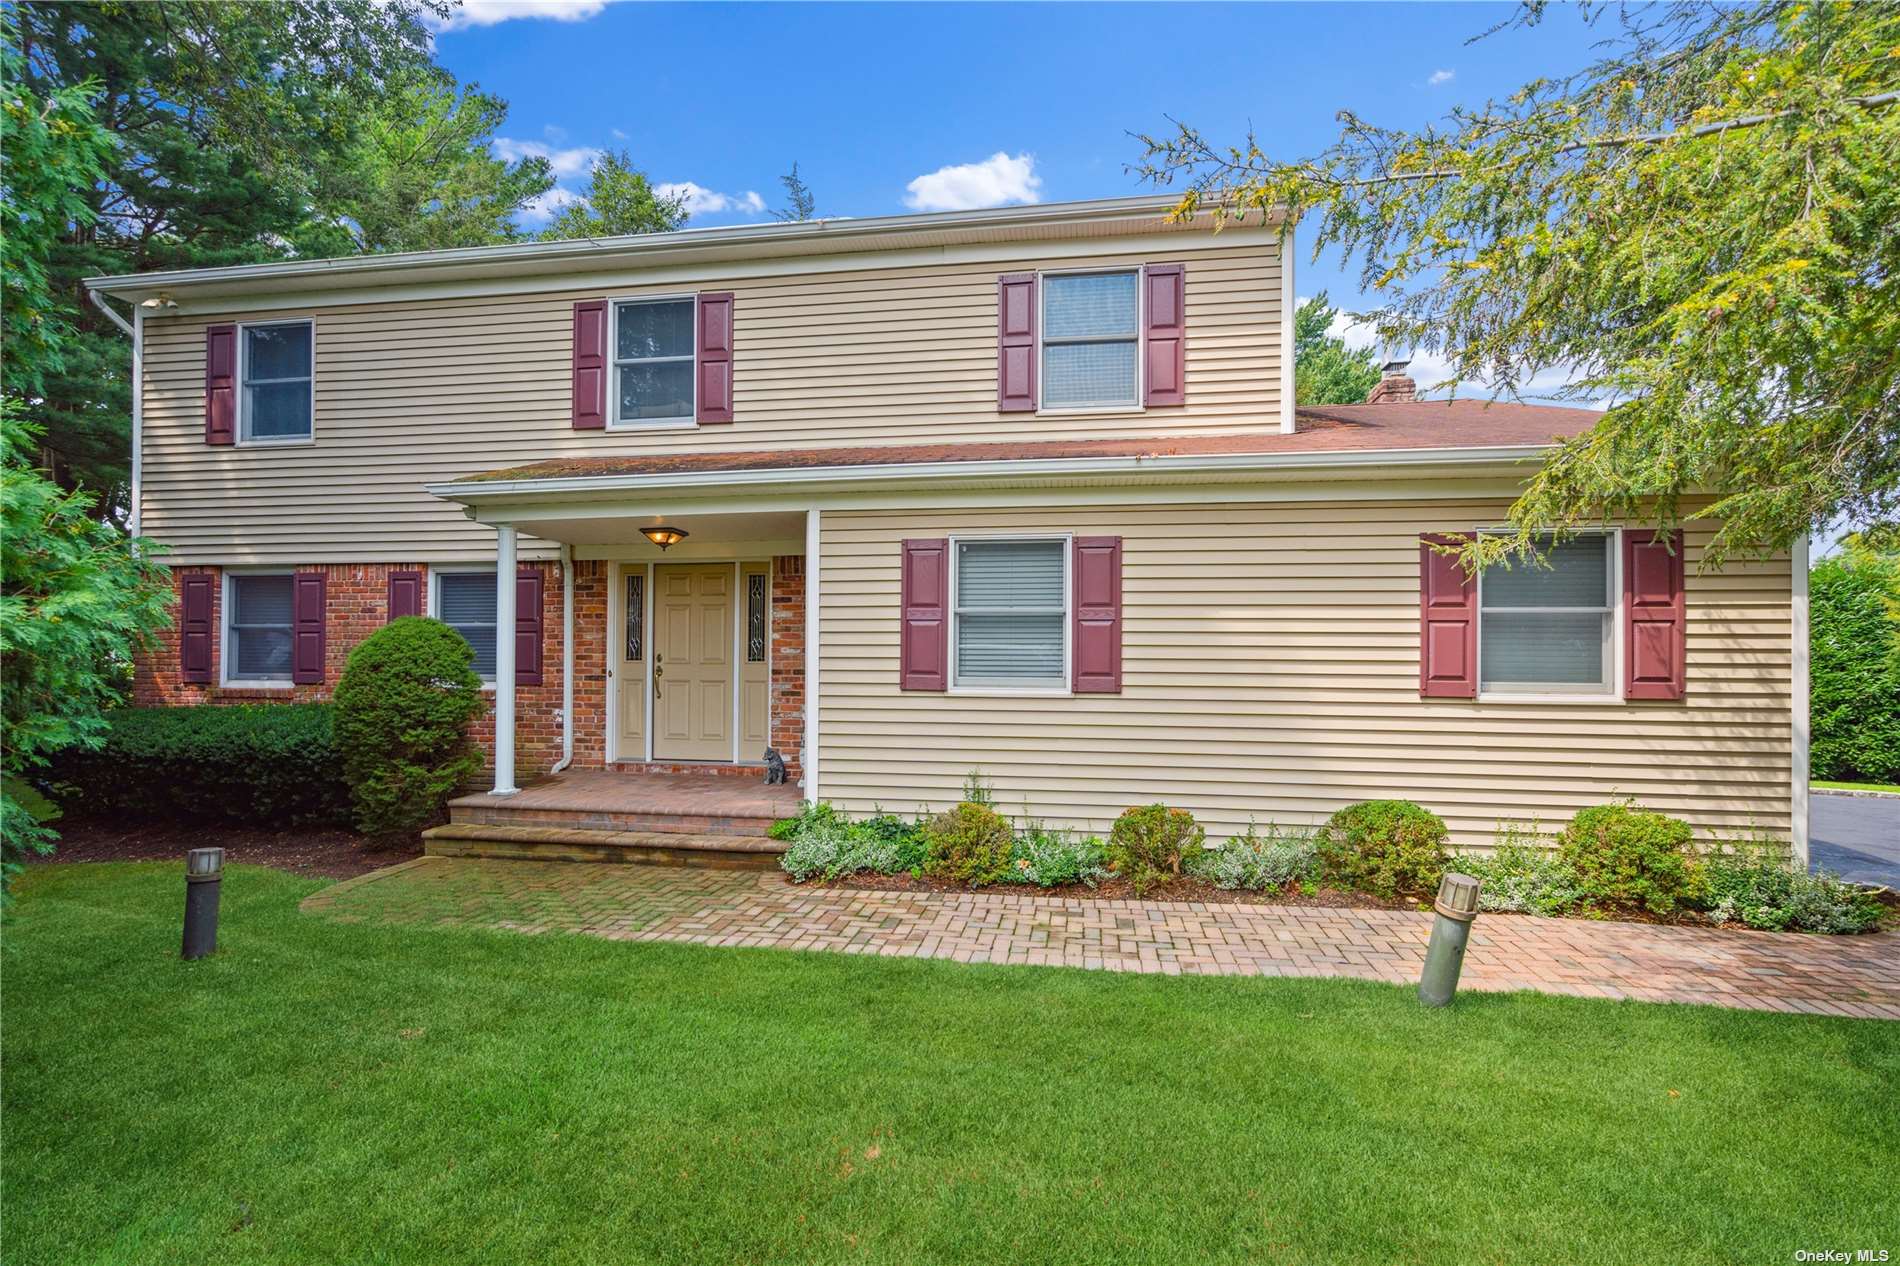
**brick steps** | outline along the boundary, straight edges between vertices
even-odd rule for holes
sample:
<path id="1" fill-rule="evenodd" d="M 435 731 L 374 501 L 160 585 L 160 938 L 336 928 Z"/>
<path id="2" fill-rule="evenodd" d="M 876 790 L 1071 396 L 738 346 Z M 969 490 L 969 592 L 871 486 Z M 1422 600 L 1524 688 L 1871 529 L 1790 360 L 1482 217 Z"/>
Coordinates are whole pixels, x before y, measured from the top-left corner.
<path id="1" fill-rule="evenodd" d="M 570 831 L 621 832 L 745 838 L 765 835 L 778 817 L 753 815 L 548 806 L 515 806 L 505 800 L 479 805 L 451 802 L 450 825 L 565 829 Z"/>
<path id="2" fill-rule="evenodd" d="M 786 845 L 762 835 L 597 829 L 510 824 L 452 823 L 423 832 L 425 851 L 428 856 L 673 865 L 722 868 L 767 869 L 775 866 Z"/>

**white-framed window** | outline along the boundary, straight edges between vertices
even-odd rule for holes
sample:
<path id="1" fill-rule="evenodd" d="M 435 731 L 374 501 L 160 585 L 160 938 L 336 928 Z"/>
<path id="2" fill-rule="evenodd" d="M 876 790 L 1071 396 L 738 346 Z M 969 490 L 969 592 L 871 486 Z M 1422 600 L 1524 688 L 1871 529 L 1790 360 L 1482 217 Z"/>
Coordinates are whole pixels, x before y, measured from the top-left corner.
<path id="1" fill-rule="evenodd" d="M 1041 283 L 1041 405 L 1042 409 L 1137 408 L 1140 398 L 1140 273 L 1132 270 L 1042 274 Z"/>
<path id="2" fill-rule="evenodd" d="M 1616 532 L 1590 532 L 1540 547 L 1547 566 L 1525 561 L 1487 568 L 1478 577 L 1479 633 L 1479 690 L 1482 695 L 1564 695 L 1613 697 L 1618 693 L 1616 643 L 1619 583 Z"/>
<path id="3" fill-rule="evenodd" d="M 313 437 L 314 397 L 314 323 L 308 320 L 247 324 L 239 326 L 240 438 L 243 443 L 263 444 L 310 441 Z"/>
<path id="4" fill-rule="evenodd" d="M 497 599 L 495 570 L 491 568 L 435 569 L 431 571 L 432 585 L 431 611 L 441 620 L 462 635 L 474 652 L 473 668 L 486 684 L 496 680 L 497 632 Z"/>
<path id="5" fill-rule="evenodd" d="M 611 426 L 629 426 L 694 420 L 696 413 L 695 351 L 696 325 L 696 299 L 681 297 L 615 301 L 614 306 L 614 387 Z"/>
<path id="6" fill-rule="evenodd" d="M 276 572 L 227 572 L 223 604 L 223 681 L 232 684 L 265 685 L 290 685 L 292 678 L 293 619 L 293 574 L 288 571 Z"/>
<path id="7" fill-rule="evenodd" d="M 952 537 L 951 603 L 952 607 L 952 686 L 960 688 L 1064 691 L 1069 688 L 1070 621 L 1070 540 L 1066 537 Z"/>

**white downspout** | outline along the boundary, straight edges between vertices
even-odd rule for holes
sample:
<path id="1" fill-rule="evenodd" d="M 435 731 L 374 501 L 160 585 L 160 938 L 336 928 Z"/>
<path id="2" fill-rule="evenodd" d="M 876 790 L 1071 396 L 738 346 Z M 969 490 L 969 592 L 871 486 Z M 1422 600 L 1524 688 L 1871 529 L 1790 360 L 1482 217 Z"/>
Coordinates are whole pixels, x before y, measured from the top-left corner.
<path id="1" fill-rule="evenodd" d="M 1810 539 L 1805 533 L 1796 540 L 1791 551 L 1791 843 L 1795 861 L 1804 872 L 1809 867 L 1810 846 L 1810 634 L 1809 587 Z"/>
<path id="2" fill-rule="evenodd" d="M 808 508 L 806 524 L 805 597 L 805 704 L 804 749 L 802 762 L 804 799 L 816 803 L 820 796 L 819 768 L 820 756 L 819 733 L 820 711 L 820 510 Z"/>
<path id="3" fill-rule="evenodd" d="M 1291 223 L 1285 223 L 1280 241 L 1281 294 L 1280 299 L 1283 380 L 1280 384 L 1280 431 L 1285 434 L 1294 434 L 1297 430 L 1296 399 L 1296 352 L 1294 334 L 1296 324 L 1295 271 L 1295 248 L 1294 229 Z"/>
<path id="4" fill-rule="evenodd" d="M 515 630 L 517 622 L 516 529 L 511 523 L 497 524 L 496 601 L 496 670 L 494 720 L 495 780 L 492 795 L 507 796 L 519 792 L 515 780 L 516 646 Z"/>
<path id="5" fill-rule="evenodd" d="M 574 608 L 573 553 L 571 544 L 562 544 L 560 556 L 563 580 L 563 651 L 562 756 L 549 772 L 557 775 L 572 763 L 574 746 Z"/>
<path id="6" fill-rule="evenodd" d="M 141 504 L 142 472 L 142 329 L 145 309 L 139 305 L 133 306 L 133 319 L 130 324 L 108 305 L 100 291 L 89 289 L 88 294 L 91 301 L 110 321 L 131 339 L 131 412 L 128 535 L 135 538 L 140 535 L 142 523 Z"/>

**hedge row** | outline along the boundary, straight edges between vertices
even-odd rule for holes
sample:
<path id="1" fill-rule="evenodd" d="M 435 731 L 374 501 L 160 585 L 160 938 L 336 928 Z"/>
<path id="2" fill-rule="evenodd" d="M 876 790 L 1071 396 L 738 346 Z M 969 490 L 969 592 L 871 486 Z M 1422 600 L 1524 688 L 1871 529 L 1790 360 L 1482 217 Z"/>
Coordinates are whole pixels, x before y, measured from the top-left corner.
<path id="1" fill-rule="evenodd" d="M 50 772 L 52 781 L 64 785 L 58 799 L 68 811 L 133 817 L 235 822 L 262 827 L 286 825 L 348 825 L 352 806 L 334 733 L 333 710 L 329 704 L 262 704 L 122 709 L 109 715 L 109 735 L 100 750 L 64 752 Z"/>

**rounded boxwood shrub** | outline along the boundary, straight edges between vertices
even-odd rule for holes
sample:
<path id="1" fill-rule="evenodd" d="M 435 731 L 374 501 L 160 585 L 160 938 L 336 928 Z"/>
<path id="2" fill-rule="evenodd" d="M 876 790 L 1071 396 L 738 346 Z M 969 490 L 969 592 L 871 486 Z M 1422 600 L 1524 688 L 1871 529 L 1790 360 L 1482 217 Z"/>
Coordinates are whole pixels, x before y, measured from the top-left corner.
<path id="1" fill-rule="evenodd" d="M 1428 894 L 1434 892 L 1449 861 L 1445 848 L 1449 830 L 1439 817 L 1414 802 L 1399 800 L 1372 800 L 1346 806 L 1333 815 L 1318 834 L 1318 855 L 1323 878 L 1335 886 L 1367 892 L 1389 899 L 1400 894 Z"/>
<path id="2" fill-rule="evenodd" d="M 1138 897 L 1154 886 L 1182 876 L 1204 849 L 1205 831 L 1189 812 L 1158 803 L 1126 809 L 1113 824 L 1106 852 L 1110 868 L 1129 880 Z"/>
<path id="3" fill-rule="evenodd" d="M 1613 803 L 1581 810 L 1560 836 L 1560 859 L 1573 871 L 1586 902 L 1607 909 L 1643 909 L 1665 916 L 1696 899 L 1700 886 L 1699 867 L 1691 847 L 1692 829 L 1684 821 L 1644 810 L 1632 803 Z"/>
<path id="4" fill-rule="evenodd" d="M 401 617 L 372 634 L 352 651 L 335 692 L 337 738 L 354 803 L 357 829 L 370 836 L 392 838 L 409 835 L 441 817 L 447 799 L 480 770 L 482 763 L 468 737 L 467 727 L 483 710 L 480 679 L 472 668 L 473 652 L 461 635 L 444 623 L 423 617 Z"/>
<path id="5" fill-rule="evenodd" d="M 956 880 L 976 886 L 999 882 L 1008 876 L 1013 849 L 1013 834 L 1008 821 L 990 807 L 965 801 L 931 820 L 924 830 L 925 871 L 934 877 Z"/>

